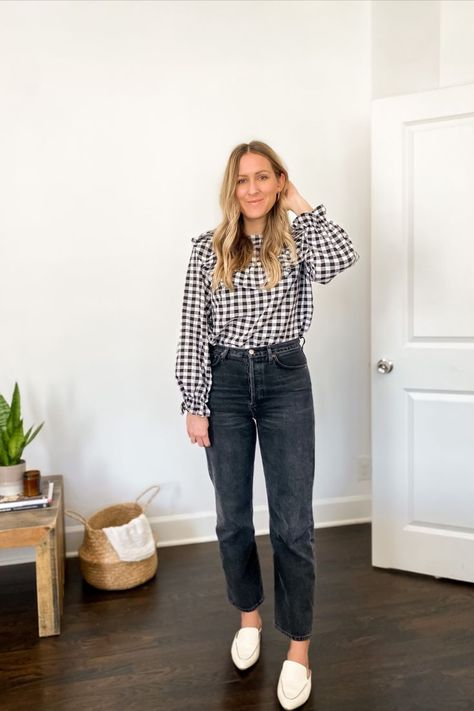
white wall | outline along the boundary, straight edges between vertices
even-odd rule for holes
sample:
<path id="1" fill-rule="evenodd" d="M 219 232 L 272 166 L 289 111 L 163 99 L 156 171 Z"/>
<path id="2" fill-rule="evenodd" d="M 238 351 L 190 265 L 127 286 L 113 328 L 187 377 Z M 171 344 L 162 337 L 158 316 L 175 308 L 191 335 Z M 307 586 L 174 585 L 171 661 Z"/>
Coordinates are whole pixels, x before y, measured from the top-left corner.
<path id="1" fill-rule="evenodd" d="M 372 5 L 373 84 L 373 98 L 380 98 L 386 96 L 423 91 L 436 86 L 439 78 L 439 61 L 440 3 L 436 0 L 411 0 L 407 2 L 398 0 L 373 0 Z"/>
<path id="2" fill-rule="evenodd" d="M 370 510 L 370 482 L 356 480 L 357 457 L 369 455 L 369 166 L 371 75 L 370 2 L 107 2 L 4 2 L 0 3 L 0 160 L 1 337 L 0 392 L 9 397 L 15 380 L 21 385 L 26 426 L 45 420 L 44 430 L 25 452 L 28 467 L 65 475 L 66 506 L 88 516 L 102 506 L 135 498 L 142 489 L 156 481 L 162 488 L 149 510 L 161 544 L 215 537 L 214 495 L 202 449 L 188 442 L 174 370 L 184 276 L 193 236 L 218 224 L 218 190 L 228 153 L 238 143 L 256 138 L 267 141 L 281 154 L 297 187 L 312 204 L 325 203 L 329 216 L 347 229 L 362 259 L 328 285 L 314 284 L 315 316 L 306 343 L 315 396 L 317 448 L 315 499 L 317 521 L 363 520 Z M 257 451 L 255 491 L 256 529 L 266 530 L 266 497 L 260 457 Z M 68 550 L 76 550 L 83 530 L 68 518 Z M 31 559 L 32 550 L 3 552 L 2 561 Z"/>
<path id="3" fill-rule="evenodd" d="M 440 86 L 449 86 L 474 82 L 474 0 L 441 0 L 440 5 Z"/>
<path id="4" fill-rule="evenodd" d="M 474 0 L 469 0 L 372 0 L 372 20 L 373 98 L 430 90 L 474 81 Z"/>

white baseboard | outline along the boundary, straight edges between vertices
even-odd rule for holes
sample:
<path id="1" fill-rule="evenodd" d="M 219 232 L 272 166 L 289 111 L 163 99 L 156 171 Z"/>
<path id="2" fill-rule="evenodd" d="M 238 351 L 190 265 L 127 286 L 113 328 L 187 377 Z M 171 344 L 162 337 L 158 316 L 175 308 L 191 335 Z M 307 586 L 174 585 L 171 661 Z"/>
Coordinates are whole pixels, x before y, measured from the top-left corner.
<path id="1" fill-rule="evenodd" d="M 217 540 L 215 532 L 216 516 L 214 511 L 188 514 L 148 517 L 159 547 L 176 546 Z M 346 497 L 321 500 L 313 503 L 313 511 L 316 529 L 320 528 L 371 522 L 371 495 L 355 495 Z M 0 550 L 0 566 L 35 562 L 34 547 Z M 78 524 L 66 527 L 66 557 L 76 557 L 83 538 L 84 527 Z M 269 523 L 268 506 L 262 505 L 254 508 L 254 524 L 256 536 L 269 534 Z"/>

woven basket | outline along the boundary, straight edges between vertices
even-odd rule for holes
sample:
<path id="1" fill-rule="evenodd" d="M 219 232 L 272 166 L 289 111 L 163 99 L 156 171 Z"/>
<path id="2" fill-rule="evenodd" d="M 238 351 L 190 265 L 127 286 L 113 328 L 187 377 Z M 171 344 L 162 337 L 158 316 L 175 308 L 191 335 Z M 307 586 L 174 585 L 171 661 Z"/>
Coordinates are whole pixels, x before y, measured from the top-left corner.
<path id="1" fill-rule="evenodd" d="M 90 585 L 103 590 L 123 590 L 135 587 L 149 580 L 155 575 L 158 565 L 158 557 L 156 548 L 151 556 L 139 561 L 122 561 L 109 541 L 107 535 L 102 529 L 107 527 L 124 525 L 143 513 L 148 505 L 154 498 L 160 489 L 159 485 L 153 485 L 141 493 L 134 502 L 114 505 L 100 510 L 87 519 L 77 512 L 66 510 L 65 514 L 81 522 L 85 528 L 83 541 L 79 549 L 80 568 L 83 576 Z M 139 499 L 152 489 L 156 489 L 143 506 L 138 503 Z"/>

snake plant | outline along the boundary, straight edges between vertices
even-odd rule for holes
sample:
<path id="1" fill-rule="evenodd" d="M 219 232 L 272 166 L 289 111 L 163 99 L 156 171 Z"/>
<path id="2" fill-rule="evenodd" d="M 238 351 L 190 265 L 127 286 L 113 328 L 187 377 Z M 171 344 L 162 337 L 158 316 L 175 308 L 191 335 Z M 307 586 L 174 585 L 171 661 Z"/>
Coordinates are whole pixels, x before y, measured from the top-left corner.
<path id="1" fill-rule="evenodd" d="M 33 426 L 25 434 L 23 431 L 23 421 L 21 418 L 21 409 L 20 394 L 18 384 L 15 383 L 11 404 L 11 406 L 0 393 L 0 466 L 12 466 L 20 463 L 23 450 L 36 436 L 44 425 L 44 422 L 40 425 L 32 432 Z"/>

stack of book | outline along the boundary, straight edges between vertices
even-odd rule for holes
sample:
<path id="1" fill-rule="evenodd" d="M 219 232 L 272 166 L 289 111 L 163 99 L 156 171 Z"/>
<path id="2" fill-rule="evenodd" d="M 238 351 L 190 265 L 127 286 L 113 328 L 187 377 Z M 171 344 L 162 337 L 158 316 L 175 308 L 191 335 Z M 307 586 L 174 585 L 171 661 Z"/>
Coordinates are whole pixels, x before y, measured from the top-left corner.
<path id="1" fill-rule="evenodd" d="M 17 495 L 7 496 L 0 496 L 0 512 L 23 511 L 27 509 L 42 508 L 50 506 L 53 499 L 54 481 L 42 480 L 42 490 L 41 494 L 34 496 Z"/>

